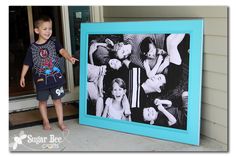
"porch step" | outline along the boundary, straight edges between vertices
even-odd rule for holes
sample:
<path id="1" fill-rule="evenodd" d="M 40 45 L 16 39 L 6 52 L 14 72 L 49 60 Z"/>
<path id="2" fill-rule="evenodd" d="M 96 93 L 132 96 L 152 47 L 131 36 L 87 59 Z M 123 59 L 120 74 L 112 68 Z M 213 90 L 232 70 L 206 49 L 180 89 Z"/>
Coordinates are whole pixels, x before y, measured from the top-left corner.
<path id="1" fill-rule="evenodd" d="M 20 112 L 12 113 L 9 114 L 9 128 L 10 130 L 15 129 L 33 126 L 38 125 L 42 125 L 42 119 L 38 108 L 36 109 L 34 109 Z M 74 119 L 78 118 L 78 103 L 76 102 L 73 102 L 69 103 L 63 103 L 63 108 L 64 120 Z M 57 117 L 54 105 L 50 107 L 49 106 L 47 111 L 48 113 L 48 117 L 50 122 L 55 122 L 57 121 Z"/>

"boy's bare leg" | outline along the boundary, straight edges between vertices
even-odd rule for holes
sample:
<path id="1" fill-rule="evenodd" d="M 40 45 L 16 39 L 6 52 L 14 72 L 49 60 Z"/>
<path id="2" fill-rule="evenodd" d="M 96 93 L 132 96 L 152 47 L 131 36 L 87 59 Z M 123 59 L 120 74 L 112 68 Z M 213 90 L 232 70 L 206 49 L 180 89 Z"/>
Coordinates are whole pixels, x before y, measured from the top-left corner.
<path id="1" fill-rule="evenodd" d="M 125 94 L 123 99 L 122 100 L 122 104 L 124 109 L 124 113 L 126 117 L 127 116 L 131 115 L 130 104 L 126 95 Z"/>
<path id="2" fill-rule="evenodd" d="M 103 112 L 104 106 L 103 98 L 101 97 L 99 97 L 96 102 L 96 116 L 97 116 L 101 117 Z"/>
<path id="3" fill-rule="evenodd" d="M 168 54 L 170 57 L 170 62 L 176 64 L 176 65 L 180 65 L 182 61 L 181 57 L 179 53 L 178 48 L 177 48 L 179 44 L 183 39 L 185 35 L 186 34 L 172 34 L 168 36 L 167 39 L 167 50 Z"/>
<path id="4" fill-rule="evenodd" d="M 67 130 L 67 126 L 64 124 L 63 117 L 63 109 L 61 101 L 61 99 L 55 99 L 57 100 L 53 100 L 53 102 L 55 106 L 56 112 L 58 119 L 58 124 L 59 128 L 63 131 Z"/>
<path id="5" fill-rule="evenodd" d="M 47 115 L 47 101 L 39 101 L 39 108 L 43 121 L 43 126 L 44 130 L 51 130 L 51 128 Z"/>

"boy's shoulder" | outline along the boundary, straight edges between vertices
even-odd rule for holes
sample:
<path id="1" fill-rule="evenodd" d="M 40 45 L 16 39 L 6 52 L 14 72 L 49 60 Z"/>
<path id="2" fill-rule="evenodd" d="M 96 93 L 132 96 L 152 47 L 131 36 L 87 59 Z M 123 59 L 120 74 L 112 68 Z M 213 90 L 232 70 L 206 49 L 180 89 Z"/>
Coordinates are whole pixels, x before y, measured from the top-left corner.
<path id="1" fill-rule="evenodd" d="M 112 98 L 108 97 L 105 102 L 106 105 L 110 106 L 112 103 L 113 98 L 112 100 Z"/>
<path id="2" fill-rule="evenodd" d="M 53 42 L 57 41 L 57 38 L 54 36 L 50 37 L 45 43 L 48 43 L 50 41 L 55 41 Z M 37 42 L 37 40 L 33 42 L 32 41 L 31 45 L 39 45 L 35 42 Z"/>
<path id="3" fill-rule="evenodd" d="M 50 37 L 44 44 L 40 44 L 42 45 L 36 43 L 36 41 L 33 42 L 29 45 L 28 50 L 28 51 L 32 51 L 31 52 L 38 49 L 39 48 L 44 45 L 45 46 L 49 44 L 51 44 L 58 45 L 56 44 L 57 40 L 56 37 Z"/>
<path id="4" fill-rule="evenodd" d="M 50 37 L 44 44 L 41 45 L 44 45 L 50 42 L 51 41 L 55 43 L 57 41 L 56 37 L 52 36 L 54 37 Z M 37 46 L 36 47 L 40 46 L 40 44 L 35 43 L 38 41 L 35 41 L 33 42 L 29 45 L 29 48 Z"/>
<path id="5" fill-rule="evenodd" d="M 55 36 L 50 37 L 48 40 L 52 40 L 52 41 L 56 42 L 57 40 Z"/>

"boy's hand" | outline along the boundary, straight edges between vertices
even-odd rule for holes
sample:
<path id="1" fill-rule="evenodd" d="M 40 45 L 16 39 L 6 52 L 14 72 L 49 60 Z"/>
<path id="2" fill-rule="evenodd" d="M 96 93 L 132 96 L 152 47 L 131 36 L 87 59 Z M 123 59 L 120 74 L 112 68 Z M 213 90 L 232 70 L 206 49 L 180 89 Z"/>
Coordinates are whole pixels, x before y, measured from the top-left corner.
<path id="1" fill-rule="evenodd" d="M 25 86 L 25 78 L 24 77 L 20 79 L 20 85 L 23 89 Z"/>
<path id="2" fill-rule="evenodd" d="M 160 62 L 164 61 L 163 60 L 163 56 L 161 55 L 159 55 L 158 60 Z"/>
<path id="3" fill-rule="evenodd" d="M 73 57 L 70 57 L 69 60 L 72 64 L 75 64 L 76 61 L 80 61 L 79 60 Z"/>
<path id="4" fill-rule="evenodd" d="M 154 103 L 156 106 L 161 105 L 161 100 L 157 98 L 154 100 Z"/>
<path id="5" fill-rule="evenodd" d="M 167 52 L 162 49 L 158 49 L 158 50 L 157 54 L 161 55 L 165 55 Z"/>
<path id="6" fill-rule="evenodd" d="M 159 106 L 158 104 L 158 110 L 162 112 L 164 111 L 162 110 L 166 110 L 165 109 L 162 105 L 161 103 Z"/>

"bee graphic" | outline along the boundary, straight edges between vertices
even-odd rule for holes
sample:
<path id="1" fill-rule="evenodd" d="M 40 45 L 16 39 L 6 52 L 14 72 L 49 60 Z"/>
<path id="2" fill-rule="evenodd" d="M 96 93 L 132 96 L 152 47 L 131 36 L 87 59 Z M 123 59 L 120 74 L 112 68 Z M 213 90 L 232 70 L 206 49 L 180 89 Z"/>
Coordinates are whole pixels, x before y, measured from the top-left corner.
<path id="1" fill-rule="evenodd" d="M 24 144 L 22 142 L 22 140 L 26 138 L 28 136 L 23 132 L 25 131 L 21 131 L 19 134 L 19 136 L 15 136 L 14 138 L 14 142 L 10 143 L 9 147 L 12 147 L 14 151 L 15 150 L 16 150 L 18 145 Z"/>

